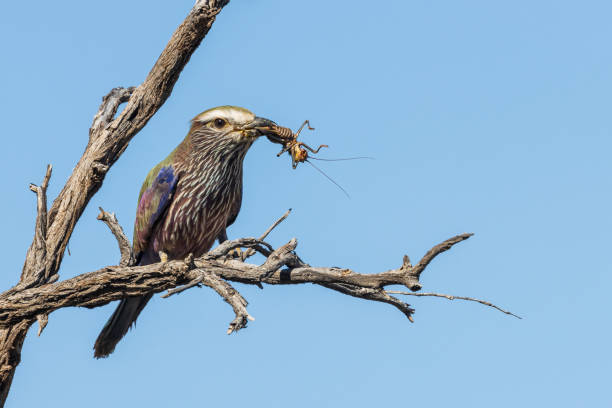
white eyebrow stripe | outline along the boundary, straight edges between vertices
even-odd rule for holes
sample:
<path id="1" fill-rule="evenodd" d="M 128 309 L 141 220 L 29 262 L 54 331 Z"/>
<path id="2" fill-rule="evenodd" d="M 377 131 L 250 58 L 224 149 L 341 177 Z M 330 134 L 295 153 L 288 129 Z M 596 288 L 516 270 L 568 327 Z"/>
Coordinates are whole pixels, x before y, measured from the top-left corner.
<path id="1" fill-rule="evenodd" d="M 246 109 L 232 106 L 222 106 L 216 108 L 210 109 L 196 116 L 193 120 L 200 122 L 207 122 L 216 118 L 222 118 L 233 124 L 245 124 L 254 120 L 255 116 L 254 114 Z"/>

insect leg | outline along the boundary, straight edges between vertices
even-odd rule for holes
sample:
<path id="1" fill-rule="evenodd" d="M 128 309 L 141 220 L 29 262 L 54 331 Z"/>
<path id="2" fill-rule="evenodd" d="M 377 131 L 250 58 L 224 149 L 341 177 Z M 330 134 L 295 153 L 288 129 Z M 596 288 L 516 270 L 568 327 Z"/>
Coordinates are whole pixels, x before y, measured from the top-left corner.
<path id="1" fill-rule="evenodd" d="M 295 138 L 293 139 L 297 139 L 297 138 L 304 127 L 306 125 L 307 125 L 309 130 L 315 130 L 314 128 L 310 126 L 309 120 L 306 120 L 300 127 L 293 137 Z"/>
<path id="2" fill-rule="evenodd" d="M 282 154 L 291 150 L 293 146 L 293 143 L 290 143 L 283 147 L 283 148 L 277 155 L 277 157 L 280 157 Z"/>

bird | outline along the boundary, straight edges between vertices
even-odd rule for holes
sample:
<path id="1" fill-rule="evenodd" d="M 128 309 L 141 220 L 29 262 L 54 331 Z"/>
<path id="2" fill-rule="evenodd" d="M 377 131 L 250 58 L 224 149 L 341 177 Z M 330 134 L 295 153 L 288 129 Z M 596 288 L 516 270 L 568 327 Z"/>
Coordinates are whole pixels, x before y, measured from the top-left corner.
<path id="1" fill-rule="evenodd" d="M 138 200 L 132 246 L 137 266 L 178 259 L 184 259 L 191 254 L 197 257 L 209 251 L 217 239 L 220 243 L 228 239 L 226 229 L 235 221 L 241 207 L 242 195 L 243 161 L 247 152 L 255 140 L 276 124 L 270 120 L 256 116 L 245 108 L 225 105 L 207 110 L 192 118 L 190 130 L 182 142 L 162 161 L 150 170 L 141 188 Z M 94 346 L 94 358 L 108 357 L 114 350 L 117 344 L 128 331 L 152 296 L 148 295 L 128 297 L 122 300 L 99 334 Z"/>

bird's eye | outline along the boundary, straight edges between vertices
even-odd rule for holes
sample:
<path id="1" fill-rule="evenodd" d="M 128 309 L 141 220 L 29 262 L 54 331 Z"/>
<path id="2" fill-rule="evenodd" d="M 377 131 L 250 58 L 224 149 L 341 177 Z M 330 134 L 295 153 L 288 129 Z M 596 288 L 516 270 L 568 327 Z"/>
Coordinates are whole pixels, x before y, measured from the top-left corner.
<path id="1" fill-rule="evenodd" d="M 216 119 L 215 119 L 213 123 L 215 127 L 219 129 L 223 128 L 226 124 L 227 123 L 224 119 L 218 118 Z"/>

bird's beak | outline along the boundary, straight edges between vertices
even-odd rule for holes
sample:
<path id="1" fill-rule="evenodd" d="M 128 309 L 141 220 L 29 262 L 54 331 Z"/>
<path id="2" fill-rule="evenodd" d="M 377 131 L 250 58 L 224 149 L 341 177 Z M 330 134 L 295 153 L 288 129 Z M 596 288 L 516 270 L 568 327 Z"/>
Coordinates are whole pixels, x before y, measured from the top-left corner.
<path id="1" fill-rule="evenodd" d="M 258 137 L 264 135 L 271 134 L 272 130 L 276 125 L 276 123 L 270 120 L 263 118 L 259 117 L 255 117 L 253 121 L 252 121 L 240 130 L 246 131 L 251 137 Z"/>

